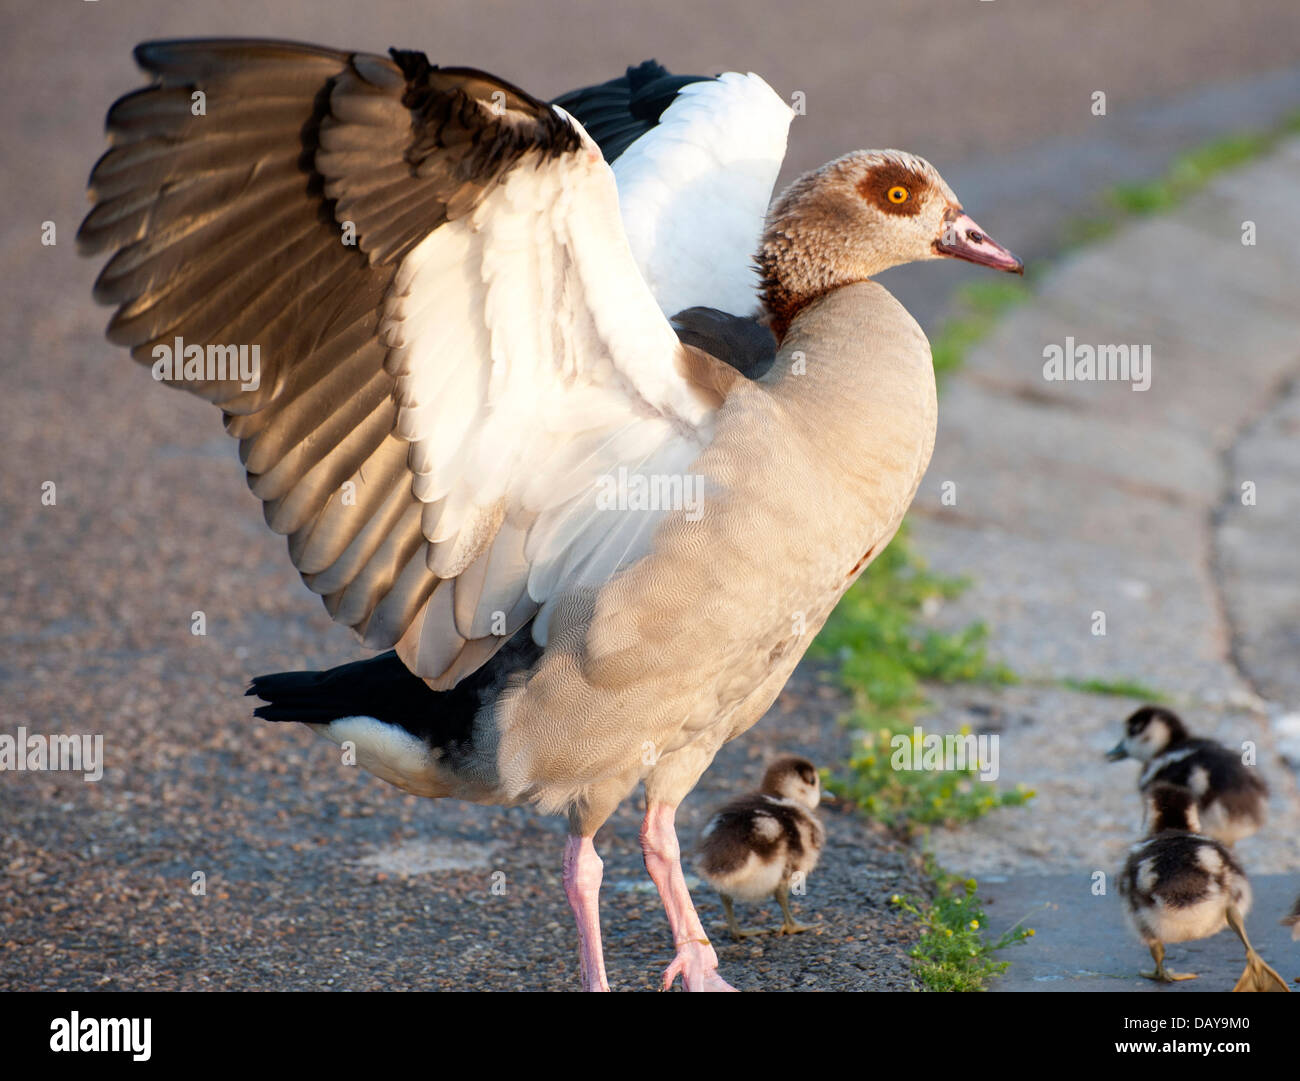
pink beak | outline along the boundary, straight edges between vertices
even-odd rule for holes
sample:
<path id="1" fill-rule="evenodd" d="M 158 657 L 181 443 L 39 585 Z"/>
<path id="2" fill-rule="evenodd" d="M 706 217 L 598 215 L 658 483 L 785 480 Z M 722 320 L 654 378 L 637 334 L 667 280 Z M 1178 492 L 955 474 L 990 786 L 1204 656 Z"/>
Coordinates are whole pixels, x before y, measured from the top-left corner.
<path id="1" fill-rule="evenodd" d="M 934 250 L 943 255 L 958 258 L 997 269 L 1023 275 L 1024 271 L 1022 261 L 987 235 L 968 214 L 957 211 L 945 223 L 944 232 L 934 243 Z"/>

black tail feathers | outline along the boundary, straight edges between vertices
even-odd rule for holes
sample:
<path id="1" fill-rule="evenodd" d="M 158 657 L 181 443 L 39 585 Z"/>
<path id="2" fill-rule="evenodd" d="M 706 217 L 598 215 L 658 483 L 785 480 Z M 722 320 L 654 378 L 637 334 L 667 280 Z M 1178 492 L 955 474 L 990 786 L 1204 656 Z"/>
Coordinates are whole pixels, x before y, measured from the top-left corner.
<path id="1" fill-rule="evenodd" d="M 440 696 L 404 666 L 393 651 L 324 671 L 302 671 L 267 674 L 254 677 L 245 694 L 262 698 L 266 704 L 254 709 L 254 716 L 273 722 L 327 723 L 344 717 L 369 716 L 410 728 L 428 724 Z"/>

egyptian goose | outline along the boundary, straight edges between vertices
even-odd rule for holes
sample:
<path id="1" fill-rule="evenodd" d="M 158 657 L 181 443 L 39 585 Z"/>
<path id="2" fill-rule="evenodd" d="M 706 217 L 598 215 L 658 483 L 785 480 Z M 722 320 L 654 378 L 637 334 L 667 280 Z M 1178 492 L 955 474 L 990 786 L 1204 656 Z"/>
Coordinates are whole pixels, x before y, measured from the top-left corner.
<path id="1" fill-rule="evenodd" d="M 507 805 L 528 803 L 568 818 L 563 882 L 580 931 L 583 987 L 607 990 L 597 906 L 602 867 L 592 836 L 640 781 L 649 803 L 641 833 L 647 868 L 664 901 L 677 953 L 662 980 L 695 989 L 728 989 L 684 883 L 673 815 L 722 744 L 753 725 L 772 702 L 841 594 L 893 536 L 930 460 L 937 408 L 928 342 L 913 320 L 871 276 L 901 262 L 950 256 L 1017 271 L 1021 263 L 980 231 L 930 164 L 900 151 L 853 152 L 796 181 L 773 207 L 757 256 L 771 334 L 763 358 L 714 354 L 681 342 L 647 286 L 624 235 L 614 174 L 587 133 L 565 113 L 482 71 L 431 66 L 422 53 L 396 50 L 388 57 L 261 40 L 145 43 L 135 53 L 153 84 L 116 102 L 107 117 L 111 146 L 94 168 L 82 249 L 112 254 L 94 288 L 98 300 L 117 307 L 108 335 L 163 378 L 220 406 L 271 529 L 288 536 L 289 556 L 332 615 L 382 654 L 329 671 L 258 676 L 259 717 L 306 723 L 330 740 L 353 740 L 362 766 L 411 793 Z M 260 347 L 257 379 L 216 369 L 222 345 Z M 725 315 L 696 336 L 726 343 Z"/>
<path id="2" fill-rule="evenodd" d="M 1201 834 L 1195 794 L 1181 786 L 1158 782 L 1147 791 L 1148 831 L 1145 839 L 1132 847 L 1120 876 L 1119 890 L 1131 927 L 1150 951 L 1156 967 L 1142 976 L 1164 983 L 1196 978 L 1196 974 L 1171 972 L 1164 967 L 1164 944 L 1208 938 L 1230 925 L 1247 950 L 1247 966 L 1235 990 L 1288 990 L 1284 982 L 1260 957 L 1247 938 L 1243 920 L 1251 905 L 1251 889 L 1246 876 L 1228 846 Z"/>
<path id="3" fill-rule="evenodd" d="M 727 803 L 712 815 L 701 834 L 696 861 L 697 872 L 719 893 L 731 938 L 738 940 L 766 932 L 740 929 L 735 918 L 733 900 L 752 902 L 775 898 L 782 909 L 783 921 L 776 934 L 793 934 L 812 929 L 794 921 L 789 900 L 792 881 L 805 881 L 817 864 L 825 839 L 825 831 L 816 813 L 822 799 L 820 779 L 812 762 L 800 756 L 782 755 L 768 766 L 758 790 Z"/>
<path id="4" fill-rule="evenodd" d="M 1241 754 L 1211 740 L 1191 737 L 1179 716 L 1169 709 L 1147 704 L 1127 717 L 1123 739 L 1106 754 L 1111 762 L 1133 757 L 1144 764 L 1137 785 L 1143 794 L 1158 782 L 1186 786 L 1196 795 L 1201 829 L 1206 835 L 1229 845 L 1258 831 L 1266 818 L 1267 786 L 1254 768 L 1243 763 Z"/>

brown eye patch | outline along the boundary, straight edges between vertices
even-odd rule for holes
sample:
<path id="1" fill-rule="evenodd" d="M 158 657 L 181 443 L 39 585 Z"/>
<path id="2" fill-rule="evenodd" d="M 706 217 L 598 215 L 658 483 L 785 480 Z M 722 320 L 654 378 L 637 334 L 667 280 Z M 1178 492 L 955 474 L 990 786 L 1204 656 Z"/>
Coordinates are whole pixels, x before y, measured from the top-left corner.
<path id="1" fill-rule="evenodd" d="M 910 216 L 919 212 L 923 198 L 929 189 L 929 182 L 906 166 L 898 163 L 886 162 L 871 169 L 858 185 L 859 195 L 887 213 Z"/>

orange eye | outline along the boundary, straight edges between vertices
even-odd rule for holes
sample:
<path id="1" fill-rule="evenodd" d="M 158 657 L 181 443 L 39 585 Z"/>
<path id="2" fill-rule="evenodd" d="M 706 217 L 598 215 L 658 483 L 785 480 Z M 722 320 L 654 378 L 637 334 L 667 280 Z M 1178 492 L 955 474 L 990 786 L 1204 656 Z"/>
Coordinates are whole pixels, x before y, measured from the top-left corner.
<path id="1" fill-rule="evenodd" d="M 900 204 L 906 201 L 910 195 L 908 189 L 902 186 L 894 186 L 889 189 L 887 193 L 887 197 L 891 203 Z"/>

